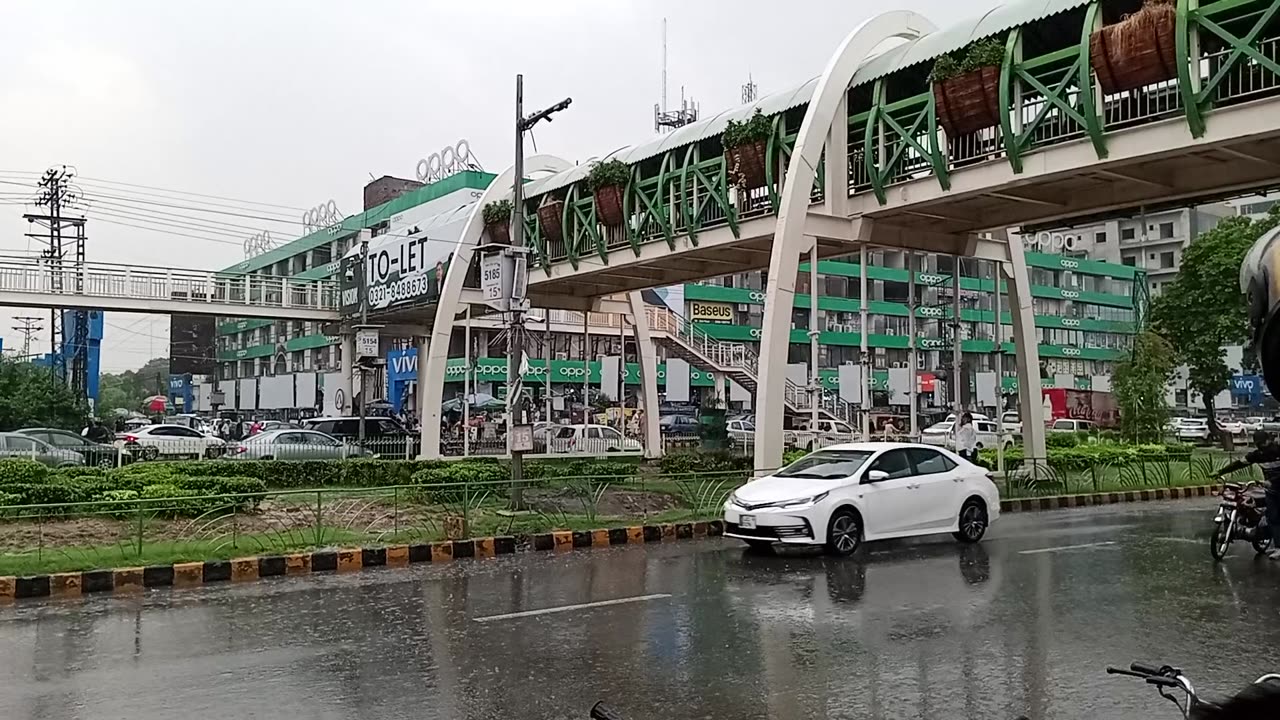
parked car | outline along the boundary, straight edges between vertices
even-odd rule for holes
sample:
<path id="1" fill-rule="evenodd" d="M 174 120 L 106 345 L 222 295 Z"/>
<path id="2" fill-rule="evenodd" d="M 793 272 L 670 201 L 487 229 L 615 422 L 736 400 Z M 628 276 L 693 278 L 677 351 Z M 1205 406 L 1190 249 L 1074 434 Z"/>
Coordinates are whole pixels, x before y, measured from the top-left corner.
<path id="1" fill-rule="evenodd" d="M 227 459 L 246 460 L 332 460 L 350 458 L 366 458 L 375 456 L 373 452 L 354 445 L 348 446 L 336 438 L 320 432 L 297 429 L 280 429 L 262 432 L 229 447 L 226 455 Z"/>
<path id="2" fill-rule="evenodd" d="M 662 436 L 684 436 L 697 437 L 700 433 L 700 421 L 695 417 L 680 415 L 666 415 L 659 418 L 659 428 Z"/>
<path id="3" fill-rule="evenodd" d="M 1059 418 L 1050 421 L 1048 427 L 1049 432 L 1073 432 L 1090 431 L 1096 429 L 1096 425 L 1093 421 L 1079 419 L 1067 418 Z"/>
<path id="4" fill-rule="evenodd" d="M 1017 435 L 1022 433 L 1022 424 L 1019 413 L 1015 411 L 1007 411 L 1002 414 L 1001 419 L 1001 425 L 1004 432 Z"/>
<path id="5" fill-rule="evenodd" d="M 1246 423 L 1237 419 L 1227 418 L 1218 419 L 1218 426 L 1224 432 L 1238 439 L 1243 437 L 1248 430 Z"/>
<path id="6" fill-rule="evenodd" d="M 587 425 L 560 425 L 551 440 L 550 453 L 596 453 L 639 452 L 643 451 L 643 446 L 639 441 L 625 437 L 614 428 L 608 426 L 591 424 Z"/>
<path id="7" fill-rule="evenodd" d="M 813 450 L 830 445 L 852 442 L 855 438 L 855 430 L 853 426 L 842 421 L 829 419 L 818 419 L 816 427 L 810 418 L 803 418 L 797 421 L 797 428 L 796 432 L 797 446 L 809 450 Z"/>
<path id="8" fill-rule="evenodd" d="M 927 428 L 921 433 L 921 443 L 933 446 L 954 448 L 955 444 L 954 435 L 954 423 L 950 421 L 943 421 Z M 996 423 L 987 419 L 975 419 L 973 423 L 977 438 L 977 445 L 979 449 L 997 447 L 1001 441 L 1000 437 L 996 430 Z M 1012 438 L 1006 435 L 1003 442 L 1006 447 L 1012 444 Z"/>
<path id="9" fill-rule="evenodd" d="M 915 443 L 870 442 L 832 446 L 810 454 L 770 476 L 751 481 L 734 491 L 724 506 L 725 535 L 743 540 L 753 547 L 766 549 L 776 543 L 823 546 L 830 554 L 850 555 L 865 541 L 949 532 L 962 542 L 976 543 L 999 515 L 999 491 L 985 470 L 944 449 Z"/>
<path id="10" fill-rule="evenodd" d="M 219 458 L 225 450 L 225 442 L 219 438 L 211 436 L 185 426 L 173 424 L 154 424 L 141 427 L 124 435 L 122 439 L 116 441 L 116 446 L 125 450 L 143 460 L 155 460 L 161 458 Z"/>
<path id="11" fill-rule="evenodd" d="M 1263 426 L 1267 419 L 1261 416 L 1250 416 L 1245 418 L 1243 422 L 1245 426 L 1246 432 L 1252 433 L 1262 430 Z"/>
<path id="12" fill-rule="evenodd" d="M 71 450 L 65 450 L 33 437 L 20 433 L 0 433 L 0 458 L 28 458 L 53 468 L 85 465 L 85 460 L 83 456 Z"/>
<path id="13" fill-rule="evenodd" d="M 1188 442 L 1205 441 L 1209 440 L 1209 430 L 1207 418 L 1180 418 L 1176 421 L 1174 435 L 1180 441 Z"/>
<path id="14" fill-rule="evenodd" d="M 754 421 L 750 419 L 736 419 L 728 421 L 726 425 L 729 438 L 731 442 L 744 445 L 750 445 L 754 443 L 754 438 L 755 430 Z"/>
<path id="15" fill-rule="evenodd" d="M 419 437 L 407 429 L 393 418 L 382 416 L 370 416 L 365 418 L 365 439 L 363 446 L 380 457 L 397 458 L 415 458 L 419 450 Z M 347 444 L 359 444 L 359 417 L 321 417 L 302 421 L 303 429 L 315 431 L 334 437 Z"/>
<path id="16" fill-rule="evenodd" d="M 16 431 L 60 449 L 78 453 L 84 460 L 85 464 L 105 468 L 114 467 L 132 462 L 133 457 L 130 453 L 112 445 L 93 442 L 85 437 L 70 431 L 53 428 L 29 428 Z"/>

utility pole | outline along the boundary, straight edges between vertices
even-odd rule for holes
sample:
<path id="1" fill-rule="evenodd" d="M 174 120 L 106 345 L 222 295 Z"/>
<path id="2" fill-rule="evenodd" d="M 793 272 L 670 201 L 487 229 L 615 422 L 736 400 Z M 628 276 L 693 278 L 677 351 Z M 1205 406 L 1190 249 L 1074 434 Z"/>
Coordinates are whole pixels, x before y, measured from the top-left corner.
<path id="1" fill-rule="evenodd" d="M 23 334 L 22 353 L 22 358 L 27 361 L 30 357 L 32 336 L 43 329 L 39 324 L 42 319 L 32 316 L 14 317 L 14 321 L 20 324 L 12 326 L 12 329 Z"/>
<path id="2" fill-rule="evenodd" d="M 953 427 L 958 429 L 964 409 L 963 404 L 962 383 L 967 382 L 967 378 L 962 371 L 963 360 L 962 347 L 960 288 L 961 284 L 961 268 L 962 258 L 957 254 L 954 258 L 952 281 L 953 298 L 952 323 L 952 374 L 955 421 Z"/>
<path id="3" fill-rule="evenodd" d="M 353 358 L 359 370 L 360 384 L 358 422 L 358 445 L 363 448 L 366 436 L 366 412 L 367 400 L 366 391 L 367 369 L 363 358 L 357 359 Z M 360 251 L 361 259 L 360 285 L 361 315 L 360 325 L 362 329 L 368 327 L 368 240 L 362 238 Z M 419 368 L 425 367 L 425 359 L 419 357 Z M 427 432 L 424 427 L 421 432 Z"/>
<path id="4" fill-rule="evenodd" d="M 48 208 L 48 214 L 23 214 L 29 224 L 47 228 L 47 234 L 30 232 L 25 236 L 45 242 L 48 247 L 40 254 L 48 268 L 50 277 L 49 292 L 60 295 L 70 290 L 78 295 L 83 293 L 83 266 L 85 254 L 85 218 L 64 218 L 63 211 L 78 199 L 79 194 L 71 182 L 75 174 L 65 166 L 48 169 L 37 183 L 40 189 L 34 204 Z M 50 308 L 50 366 L 51 380 L 61 376 L 83 398 L 87 385 L 87 313 L 80 311 L 73 312 L 75 325 L 71 332 L 72 342 L 66 343 L 67 332 L 63 325 L 63 308 Z M 73 264 L 70 268 L 64 267 L 63 231 L 68 228 L 74 228 L 76 232 L 73 243 Z M 71 373 L 68 373 L 66 354 L 63 350 L 69 347 L 73 353 Z M 73 281 L 70 289 L 66 284 L 68 268 Z"/>
<path id="5" fill-rule="evenodd" d="M 520 400 L 516 396 L 520 383 L 520 369 L 524 343 L 524 316 L 522 308 L 512 307 L 510 313 L 507 342 L 508 387 L 507 396 L 507 443 L 511 458 L 511 476 L 513 485 L 511 500 L 514 509 L 519 510 L 523 508 L 523 501 L 521 484 L 523 479 L 523 452 L 514 449 L 513 443 L 516 414 Z M 517 73 L 515 99 L 515 152 L 512 195 L 512 215 L 510 223 L 511 242 L 513 247 L 524 248 L 523 181 L 524 177 L 523 136 L 541 121 L 551 122 L 553 114 L 567 109 L 573 100 L 569 98 L 525 117 L 523 105 L 523 75 Z"/>

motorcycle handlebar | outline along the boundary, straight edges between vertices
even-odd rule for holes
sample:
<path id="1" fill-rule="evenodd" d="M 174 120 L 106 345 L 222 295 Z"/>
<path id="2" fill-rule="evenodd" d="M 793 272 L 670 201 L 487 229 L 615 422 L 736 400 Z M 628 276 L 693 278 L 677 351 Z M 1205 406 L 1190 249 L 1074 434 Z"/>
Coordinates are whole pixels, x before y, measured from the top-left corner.
<path id="1" fill-rule="evenodd" d="M 1136 662 L 1130 665 L 1130 670 L 1136 673 L 1140 673 L 1144 675 L 1157 675 L 1161 674 L 1161 668 Z"/>
<path id="2" fill-rule="evenodd" d="M 602 702 L 597 702 L 590 711 L 590 717 L 594 720 L 623 720 L 622 716 L 618 714 Z"/>
<path id="3" fill-rule="evenodd" d="M 1183 687 L 1179 681 L 1163 676 L 1151 676 L 1146 678 L 1146 682 L 1154 685 L 1179 688 Z"/>

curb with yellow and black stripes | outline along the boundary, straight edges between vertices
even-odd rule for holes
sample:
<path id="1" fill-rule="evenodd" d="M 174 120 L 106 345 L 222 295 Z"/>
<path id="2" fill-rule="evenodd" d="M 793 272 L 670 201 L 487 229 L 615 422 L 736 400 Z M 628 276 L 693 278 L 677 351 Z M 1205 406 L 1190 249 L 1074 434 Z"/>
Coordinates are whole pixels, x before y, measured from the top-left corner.
<path id="1" fill-rule="evenodd" d="M 633 526 L 583 531 L 558 531 L 518 537 L 509 536 L 378 547 L 328 549 L 297 553 L 141 567 L 131 567 L 23 577 L 0 576 L 0 601 L 29 598 L 71 597 L 94 593 L 139 591 L 152 588 L 186 588 L 226 582 L 242 582 L 274 577 L 350 571 L 376 567 L 405 567 L 414 564 L 443 562 L 467 558 L 488 558 L 524 551 L 556 551 L 624 545 L 655 543 L 723 535 L 724 524 L 719 521 Z M 1205 497 L 1215 493 L 1211 485 L 1007 500 L 1001 500 L 1001 512 L 1025 512 L 1145 501 Z"/>
<path id="2" fill-rule="evenodd" d="M 556 551 L 634 544 L 655 543 L 722 535 L 724 523 L 717 521 L 635 526 L 585 531 L 560 531 L 517 537 L 509 536 L 374 547 L 325 549 L 308 552 L 162 565 L 95 570 L 22 577 L 0 576 L 0 601 L 29 598 L 72 597 L 95 593 L 121 593 L 156 588 L 188 588 L 224 582 L 246 582 L 264 578 L 332 572 L 340 573 L 375 567 L 405 567 L 414 564 L 443 562 L 466 558 L 488 558 L 515 553 L 519 550 Z"/>

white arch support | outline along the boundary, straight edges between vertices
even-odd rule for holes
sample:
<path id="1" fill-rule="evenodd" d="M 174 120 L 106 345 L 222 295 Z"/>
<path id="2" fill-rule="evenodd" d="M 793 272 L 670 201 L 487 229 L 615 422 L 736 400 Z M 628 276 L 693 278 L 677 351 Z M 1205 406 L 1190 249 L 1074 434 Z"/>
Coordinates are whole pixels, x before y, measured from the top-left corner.
<path id="1" fill-rule="evenodd" d="M 927 19 L 911 11 L 899 10 L 883 13 L 864 22 L 850 33 L 832 57 L 819 80 L 805 114 L 786 173 L 770 260 L 761 343 L 760 380 L 757 392 L 755 462 L 756 468 L 775 468 L 781 465 L 784 449 L 783 422 L 785 412 L 784 381 L 789 344 L 796 278 L 801 252 L 807 249 L 804 228 L 817 168 L 824 146 L 857 70 L 879 45 L 892 38 L 913 39 L 937 29 Z M 847 167 L 847 155 L 827 159 L 828 170 Z M 839 192 L 838 187 L 827 185 L 827 195 Z M 841 115 L 840 133 L 847 132 Z M 841 172 L 834 177 L 845 178 L 848 174 Z M 830 207 L 842 206 L 833 202 Z"/>
<path id="2" fill-rule="evenodd" d="M 419 357 L 419 383 L 426 383 L 419 396 L 424 405 L 420 412 L 422 433 L 420 458 L 440 458 L 440 439 L 439 434 L 441 407 L 451 334 L 459 310 L 464 281 L 483 231 L 483 208 L 487 203 L 510 197 L 514 178 L 514 167 L 509 167 L 493 180 L 473 207 L 452 255 L 437 305 L 425 362 Z M 571 168 L 572 164 L 558 157 L 550 155 L 533 155 L 524 160 L 525 175 L 562 172 Z"/>

